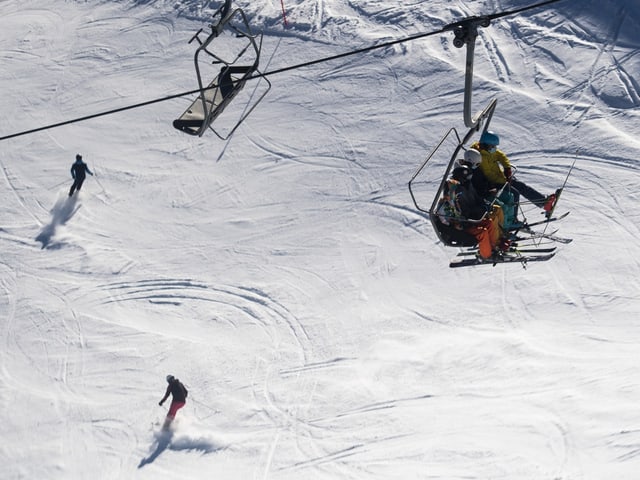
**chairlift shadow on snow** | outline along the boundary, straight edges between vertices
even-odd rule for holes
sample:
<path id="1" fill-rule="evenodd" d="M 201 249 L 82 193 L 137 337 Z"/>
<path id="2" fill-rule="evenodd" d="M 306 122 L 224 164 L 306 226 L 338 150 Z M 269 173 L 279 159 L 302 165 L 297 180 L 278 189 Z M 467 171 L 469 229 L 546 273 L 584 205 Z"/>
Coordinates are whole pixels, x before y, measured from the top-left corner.
<path id="1" fill-rule="evenodd" d="M 54 236 L 59 225 L 63 225 L 70 220 L 80 207 L 77 194 L 70 197 L 65 195 L 64 197 L 59 198 L 54 206 L 51 210 L 52 217 L 50 222 L 42 228 L 35 240 L 42 243 L 42 249 L 48 248 L 52 248 L 52 239 Z"/>

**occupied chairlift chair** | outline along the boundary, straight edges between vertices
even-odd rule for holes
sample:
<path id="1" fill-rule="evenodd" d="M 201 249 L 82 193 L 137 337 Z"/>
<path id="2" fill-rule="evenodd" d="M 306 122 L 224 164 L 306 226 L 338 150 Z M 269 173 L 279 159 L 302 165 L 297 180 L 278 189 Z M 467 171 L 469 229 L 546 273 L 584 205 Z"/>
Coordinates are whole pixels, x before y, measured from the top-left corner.
<path id="1" fill-rule="evenodd" d="M 463 156 L 464 152 L 473 141 L 472 139 L 488 129 L 498 100 L 494 98 L 476 118 L 473 127 L 469 129 L 462 139 L 456 128 L 452 128 L 445 134 L 437 145 L 419 167 L 409 182 L 409 190 L 414 204 L 419 211 L 427 214 L 440 241 L 447 246 L 457 247 L 472 246 L 477 244 L 477 239 L 472 235 L 451 225 L 446 225 L 442 220 L 442 214 L 439 209 L 444 193 L 447 180 L 455 167 L 457 160 Z M 437 190 L 428 207 L 419 198 L 425 199 L 420 193 L 421 175 L 427 166 L 433 163 L 439 163 L 442 157 L 447 158 L 446 167 L 438 185 Z M 452 144 L 456 144 L 454 150 L 450 157 L 448 152 L 441 153 L 441 149 L 448 149 Z M 469 225 L 480 223 L 483 219 L 477 220 L 467 219 L 464 223 Z M 450 219 L 458 221 L 460 219 Z"/>
<path id="2" fill-rule="evenodd" d="M 217 16 L 219 20 L 216 25 L 211 24 L 211 33 L 205 40 L 201 40 L 202 28 L 188 42 L 198 41 L 199 45 L 194 55 L 194 61 L 198 82 L 200 94 L 177 120 L 172 123 L 175 128 L 191 135 L 202 136 L 208 127 L 219 137 L 224 140 L 230 137 L 238 127 L 264 97 L 272 85 L 265 77 L 261 77 L 266 83 L 266 88 L 252 104 L 247 106 L 235 124 L 224 135 L 211 126 L 212 122 L 220 115 L 235 96 L 244 86 L 247 80 L 253 77 L 255 73 L 261 74 L 258 70 L 262 36 L 252 34 L 248 21 L 243 11 L 239 8 L 231 11 L 231 0 L 226 0 L 224 5 L 214 14 L 214 20 Z M 219 54 L 213 53 L 209 48 L 212 41 L 220 36 L 225 28 L 229 28 L 241 42 L 237 51 L 233 52 L 230 59 L 226 60 Z M 211 63 L 215 65 L 220 64 L 221 68 L 217 76 L 205 87 L 202 80 L 201 63 L 200 55 L 204 52 L 213 59 Z M 235 65 L 239 60 L 248 58 L 251 64 Z M 233 19 L 240 21 L 240 25 L 231 25 Z"/>
<path id="3" fill-rule="evenodd" d="M 476 117 L 471 117 L 471 108 L 474 50 L 478 27 L 488 27 L 490 23 L 489 17 L 473 17 L 451 24 L 447 29 L 454 32 L 454 47 L 461 48 L 467 45 L 463 115 L 465 124 L 469 129 L 462 139 L 456 129 L 452 128 L 446 133 L 438 144 L 419 167 L 409 182 L 409 190 L 414 204 L 418 210 L 428 214 L 430 220 L 439 239 L 444 245 L 456 247 L 473 246 L 478 242 L 474 236 L 442 222 L 438 209 L 443 197 L 446 183 L 458 158 L 462 156 L 461 151 L 466 149 L 473 137 L 479 133 L 487 131 L 497 104 L 497 99 L 493 99 Z M 448 161 L 447 165 L 431 204 L 429 208 L 425 208 L 418 199 L 416 190 L 421 174 L 430 162 L 438 157 L 440 148 L 454 141 L 456 146 Z M 478 223 L 482 220 L 468 220 L 464 222 L 469 225 Z"/>

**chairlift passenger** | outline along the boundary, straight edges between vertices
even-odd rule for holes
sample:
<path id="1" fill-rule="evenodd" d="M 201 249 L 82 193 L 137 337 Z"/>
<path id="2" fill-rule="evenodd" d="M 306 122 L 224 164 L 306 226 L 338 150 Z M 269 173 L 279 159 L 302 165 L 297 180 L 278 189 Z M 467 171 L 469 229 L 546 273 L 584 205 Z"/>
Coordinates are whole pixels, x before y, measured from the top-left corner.
<path id="1" fill-rule="evenodd" d="M 477 165 L 477 158 L 472 154 L 465 153 L 465 160 L 459 159 L 444 188 L 444 194 L 437 212 L 443 224 L 447 225 L 450 235 L 455 236 L 455 230 L 460 231 L 457 235 L 460 242 L 464 242 L 464 235 L 471 235 L 478 245 L 478 252 L 481 259 L 490 260 L 500 249 L 508 248 L 508 243 L 503 240 L 503 233 L 504 215 L 501 205 L 494 203 L 489 205 L 477 191 L 472 181 Z"/>
<path id="2" fill-rule="evenodd" d="M 506 154 L 497 148 L 500 142 L 499 136 L 494 131 L 484 131 L 479 140 L 471 146 L 481 152 L 482 160 L 479 166 L 492 186 L 496 188 L 501 188 L 508 183 L 509 190 L 514 196 L 514 204 L 519 204 L 520 194 L 528 200 L 537 207 L 542 208 L 545 213 L 551 212 L 556 203 L 558 191 L 549 195 L 544 195 L 523 182 L 516 179 L 513 174 L 513 168 Z M 518 222 L 517 218 L 513 221 Z"/>

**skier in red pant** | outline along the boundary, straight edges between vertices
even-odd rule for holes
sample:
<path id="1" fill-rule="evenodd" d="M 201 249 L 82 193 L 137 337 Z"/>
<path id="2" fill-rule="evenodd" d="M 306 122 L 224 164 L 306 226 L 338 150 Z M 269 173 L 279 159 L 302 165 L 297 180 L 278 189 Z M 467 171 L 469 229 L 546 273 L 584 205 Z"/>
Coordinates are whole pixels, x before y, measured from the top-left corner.
<path id="1" fill-rule="evenodd" d="M 186 399 L 188 395 L 188 391 L 184 385 L 176 378 L 172 375 L 167 375 L 166 379 L 168 384 L 165 394 L 159 404 L 161 407 L 171 393 L 172 397 L 172 401 L 164 423 L 163 429 L 166 429 L 172 422 L 178 410 L 186 405 Z"/>

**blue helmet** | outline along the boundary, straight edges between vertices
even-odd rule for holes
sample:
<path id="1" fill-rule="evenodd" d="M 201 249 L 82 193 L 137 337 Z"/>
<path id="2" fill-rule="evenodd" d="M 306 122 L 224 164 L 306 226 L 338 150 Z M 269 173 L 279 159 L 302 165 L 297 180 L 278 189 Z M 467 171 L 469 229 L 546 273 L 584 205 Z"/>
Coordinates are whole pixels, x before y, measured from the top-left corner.
<path id="1" fill-rule="evenodd" d="M 495 133 L 492 131 L 486 131 L 482 133 L 479 143 L 492 146 L 496 146 L 499 145 L 499 136 Z"/>
<path id="2" fill-rule="evenodd" d="M 172 375 L 168 375 L 166 376 L 166 380 L 169 384 L 170 383 L 176 378 Z"/>

